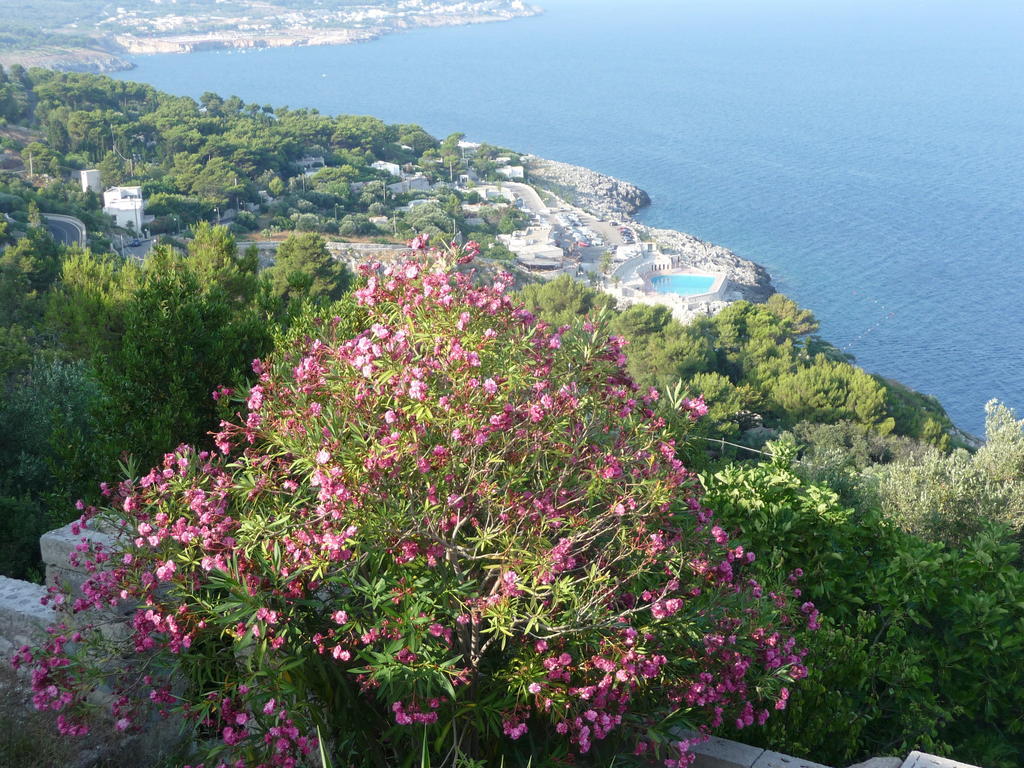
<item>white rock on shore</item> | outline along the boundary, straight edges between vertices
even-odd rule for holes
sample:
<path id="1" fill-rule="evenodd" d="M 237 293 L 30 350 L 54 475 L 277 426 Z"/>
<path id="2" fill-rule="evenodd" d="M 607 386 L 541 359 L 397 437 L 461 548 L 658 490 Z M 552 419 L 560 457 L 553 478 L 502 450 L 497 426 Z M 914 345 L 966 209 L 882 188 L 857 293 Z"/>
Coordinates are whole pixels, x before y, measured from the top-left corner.
<path id="1" fill-rule="evenodd" d="M 0 56 L 0 66 L 8 68 L 14 64 L 18 64 L 26 68 L 39 67 L 61 71 L 103 74 L 134 69 L 135 64 L 123 57 L 111 52 L 81 49 L 69 49 L 45 52 L 29 51 L 14 52 Z"/>
<path id="2" fill-rule="evenodd" d="M 643 207 L 650 204 L 651 200 L 646 192 L 632 184 L 582 167 L 531 156 L 524 156 L 523 161 L 529 174 L 530 183 L 549 190 L 563 197 L 568 197 L 570 202 L 592 214 L 611 219 L 627 218 Z"/>

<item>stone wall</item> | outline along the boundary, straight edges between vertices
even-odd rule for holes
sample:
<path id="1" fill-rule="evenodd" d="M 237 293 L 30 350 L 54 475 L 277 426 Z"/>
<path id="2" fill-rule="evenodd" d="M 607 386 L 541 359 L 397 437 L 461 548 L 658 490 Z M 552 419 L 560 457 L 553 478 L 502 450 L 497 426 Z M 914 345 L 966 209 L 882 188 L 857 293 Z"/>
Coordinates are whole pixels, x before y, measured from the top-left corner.
<path id="1" fill-rule="evenodd" d="M 32 644 L 38 636 L 54 619 L 54 612 L 39 602 L 46 593 L 45 587 L 39 585 L 0 576 L 0 663 L 8 662 L 14 651 L 26 644 Z"/>
<path id="2" fill-rule="evenodd" d="M 41 605 L 41 600 L 47 593 L 47 585 L 68 584 L 76 592 L 87 577 L 83 566 L 73 566 L 68 558 L 82 540 L 93 541 L 109 546 L 113 540 L 108 534 L 91 530 L 85 530 L 77 536 L 72 533 L 70 524 L 61 528 L 45 533 L 40 540 L 40 548 L 45 570 L 45 586 L 0 576 L 0 663 L 6 663 L 15 649 L 27 644 L 33 644 L 46 627 L 54 623 L 58 618 L 54 608 Z"/>

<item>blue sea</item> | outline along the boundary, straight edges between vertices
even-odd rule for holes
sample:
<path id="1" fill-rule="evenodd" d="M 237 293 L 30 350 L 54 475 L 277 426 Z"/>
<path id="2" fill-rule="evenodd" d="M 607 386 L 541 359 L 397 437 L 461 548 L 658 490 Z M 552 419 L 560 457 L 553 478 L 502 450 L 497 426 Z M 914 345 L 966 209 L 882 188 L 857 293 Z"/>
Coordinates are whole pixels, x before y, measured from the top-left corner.
<path id="1" fill-rule="evenodd" d="M 325 113 L 371 114 L 391 122 L 416 122 L 440 137 L 459 130 L 469 137 L 592 168 L 632 181 L 648 191 L 655 202 L 641 217 L 646 223 L 689 231 L 768 267 L 777 288 L 817 313 L 825 337 L 857 358 L 863 367 L 939 397 L 959 426 L 980 434 L 986 401 L 995 397 L 1024 412 L 1024 3 L 1003 0 L 538 0 L 546 14 L 506 23 L 412 31 L 353 46 L 139 57 L 137 69 L 120 75 L 182 95 L 213 91 L 262 104 L 314 107 Z"/>

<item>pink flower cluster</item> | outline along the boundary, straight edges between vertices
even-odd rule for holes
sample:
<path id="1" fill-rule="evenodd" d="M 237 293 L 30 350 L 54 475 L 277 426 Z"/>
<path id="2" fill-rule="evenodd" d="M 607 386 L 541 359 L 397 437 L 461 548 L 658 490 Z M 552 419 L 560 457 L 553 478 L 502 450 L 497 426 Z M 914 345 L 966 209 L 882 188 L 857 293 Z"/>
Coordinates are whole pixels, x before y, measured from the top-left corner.
<path id="1" fill-rule="evenodd" d="M 93 573 L 72 608 L 80 614 L 117 609 L 129 613 L 130 647 L 138 661 L 124 665 L 125 678 L 138 677 L 153 659 L 162 668 L 219 670 L 222 678 L 211 691 L 209 678 L 190 679 L 176 710 L 199 730 L 215 734 L 237 765 L 295 766 L 315 745 L 314 724 L 349 712 L 337 731 L 393 725 L 364 737 L 399 754 L 418 745 L 422 727 L 437 728 L 485 696 L 493 733 L 561 740 L 582 755 L 614 735 L 633 740 L 639 754 L 670 766 L 687 766 L 690 743 L 672 734 L 682 721 L 751 726 L 786 704 L 791 683 L 807 673 L 792 631 L 800 611 L 789 592 L 769 593 L 742 572 L 754 555 L 734 545 L 700 501 L 700 484 L 678 459 L 654 390 L 642 392 L 626 373 L 622 338 L 603 336 L 595 325 L 552 328 L 538 322 L 508 295 L 511 275 L 479 286 L 471 273 L 444 268 L 437 254 L 423 254 L 391 268 L 368 264 L 355 294 L 362 331 L 350 339 L 335 333 L 341 318 L 252 368 L 259 381 L 246 393 L 217 392 L 241 410 L 214 435 L 215 453 L 181 447 L 145 476 L 107 488 L 104 509 L 85 510 L 83 525 L 96 515 L 122 534 L 117 552 L 82 547 Z M 20 651 L 18 662 L 33 666 L 38 706 L 71 711 L 86 700 L 88 664 L 70 646 L 79 643 L 67 628 L 54 630 L 43 649 Z M 150 682 L 151 703 L 168 711 L 166 682 Z M 707 412 L 702 398 L 682 404 L 692 420 Z M 815 626 L 819 614 L 807 603 L 802 614 Z M 116 721 L 138 721 L 125 704 Z M 467 263 L 467 252 L 455 252 L 447 262 Z M 342 690 L 346 706 L 331 708 Z"/>

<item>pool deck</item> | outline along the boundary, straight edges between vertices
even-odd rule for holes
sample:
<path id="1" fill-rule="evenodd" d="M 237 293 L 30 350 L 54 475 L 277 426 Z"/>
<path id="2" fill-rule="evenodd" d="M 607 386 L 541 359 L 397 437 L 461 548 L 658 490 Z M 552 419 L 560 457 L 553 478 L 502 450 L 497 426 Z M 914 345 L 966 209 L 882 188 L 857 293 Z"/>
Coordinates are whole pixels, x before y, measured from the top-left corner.
<path id="1" fill-rule="evenodd" d="M 674 317 L 684 323 L 695 317 L 711 315 L 727 304 L 726 293 L 730 284 L 725 274 L 704 269 L 692 268 L 679 256 L 662 253 L 651 246 L 642 250 L 639 255 L 620 264 L 604 287 L 606 291 L 617 297 L 626 305 L 638 303 L 668 306 Z M 688 274 L 715 278 L 708 291 L 690 295 L 658 291 L 650 280 L 656 277 Z"/>

